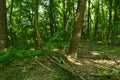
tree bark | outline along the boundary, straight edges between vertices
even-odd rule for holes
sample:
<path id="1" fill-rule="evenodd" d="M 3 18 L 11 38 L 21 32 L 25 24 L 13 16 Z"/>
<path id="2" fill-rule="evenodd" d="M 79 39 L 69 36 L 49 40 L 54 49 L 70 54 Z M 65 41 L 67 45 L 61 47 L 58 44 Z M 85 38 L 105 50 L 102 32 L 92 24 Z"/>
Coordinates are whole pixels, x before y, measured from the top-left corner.
<path id="1" fill-rule="evenodd" d="M 67 14 L 66 9 L 66 0 L 62 0 L 63 4 L 63 21 L 64 33 L 64 38 L 63 36 L 64 41 L 66 41 L 67 33 L 67 16 L 66 12 Z"/>
<path id="2" fill-rule="evenodd" d="M 90 23 L 90 0 L 88 0 L 88 20 L 87 33 L 87 38 L 89 41 L 90 37 L 90 28 L 91 30 Z"/>
<path id="3" fill-rule="evenodd" d="M 54 13 L 53 4 L 54 6 L 53 1 L 55 0 L 50 0 L 49 5 L 50 3 L 50 27 L 51 37 L 54 36 Z"/>
<path id="4" fill-rule="evenodd" d="M 78 0 L 78 4 L 75 18 L 75 23 L 73 28 L 73 32 L 71 41 L 68 53 L 68 55 L 74 58 L 77 58 L 77 53 L 79 41 L 80 40 L 82 31 L 83 21 L 85 8 L 86 0 Z"/>
<path id="5" fill-rule="evenodd" d="M 37 37 L 38 44 L 38 48 L 41 49 L 42 47 L 42 42 L 39 31 L 38 20 L 38 0 L 34 0 L 35 2 L 35 16 L 34 14 L 35 20 L 35 29 Z"/>
<path id="6" fill-rule="evenodd" d="M 109 4 L 109 22 L 108 27 L 107 38 L 106 39 L 107 43 L 111 43 L 111 38 L 112 32 L 111 34 L 112 28 L 112 4 L 113 0 L 111 0 Z"/>
<path id="7" fill-rule="evenodd" d="M 114 0 L 114 9 L 113 22 L 114 26 L 112 32 L 113 33 L 114 33 L 112 37 L 114 41 L 115 40 L 116 40 L 119 33 L 119 27 L 118 29 L 119 25 L 119 9 L 120 11 L 119 6 L 119 0 Z"/>
<path id="8" fill-rule="evenodd" d="M 97 0 L 96 4 L 97 2 L 97 7 L 95 11 L 95 26 L 94 33 L 94 37 L 95 39 L 98 38 L 98 27 L 99 15 L 99 0 Z"/>
<path id="9" fill-rule="evenodd" d="M 12 47 L 14 42 L 13 39 L 13 25 L 12 18 L 13 6 L 14 1 L 12 0 L 11 0 L 11 4 L 10 13 L 10 36 L 11 40 L 10 38 L 11 42 Z"/>
<path id="10" fill-rule="evenodd" d="M 6 0 L 0 0 L 0 49 L 4 49 L 4 48 L 8 47 L 8 43 L 7 32 L 7 22 L 6 9 Z"/>

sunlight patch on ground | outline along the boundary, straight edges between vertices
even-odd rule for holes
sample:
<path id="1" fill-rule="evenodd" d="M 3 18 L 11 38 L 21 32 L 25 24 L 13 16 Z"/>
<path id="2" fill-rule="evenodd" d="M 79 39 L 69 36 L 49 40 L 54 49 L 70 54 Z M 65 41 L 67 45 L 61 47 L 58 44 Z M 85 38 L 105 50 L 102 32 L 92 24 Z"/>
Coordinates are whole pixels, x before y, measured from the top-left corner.
<path id="1" fill-rule="evenodd" d="M 96 51 L 91 51 L 91 54 L 95 56 L 99 55 L 101 54 Z"/>
<path id="2" fill-rule="evenodd" d="M 35 48 L 31 48 L 28 50 L 35 51 Z"/>
<path id="3" fill-rule="evenodd" d="M 51 50 L 53 51 L 58 51 L 60 49 L 55 48 L 53 49 Z"/>
<path id="4" fill-rule="evenodd" d="M 94 60 L 95 63 L 106 64 L 111 65 L 115 65 L 117 63 L 115 61 L 111 60 Z"/>

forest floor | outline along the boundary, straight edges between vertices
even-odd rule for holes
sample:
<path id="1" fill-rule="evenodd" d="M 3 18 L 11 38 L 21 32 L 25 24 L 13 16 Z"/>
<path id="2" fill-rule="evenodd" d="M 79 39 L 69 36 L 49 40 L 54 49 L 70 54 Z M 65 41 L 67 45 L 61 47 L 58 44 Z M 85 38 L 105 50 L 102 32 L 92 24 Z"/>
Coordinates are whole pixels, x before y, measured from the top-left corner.
<path id="1" fill-rule="evenodd" d="M 0 69 L 0 80 L 120 80 L 120 45 L 116 44 L 112 45 L 105 45 L 99 42 L 93 43 L 95 42 L 91 42 L 87 41 L 89 42 L 81 42 L 79 45 L 78 56 L 77 60 L 75 60 L 69 57 L 63 56 L 65 55 L 57 54 L 59 53 L 59 49 L 55 47 L 51 47 L 51 52 L 47 51 L 47 54 L 42 56 L 40 56 L 28 57 L 23 59 L 20 58 L 16 59 L 9 64 L 10 65 L 3 67 L 5 68 Z"/>

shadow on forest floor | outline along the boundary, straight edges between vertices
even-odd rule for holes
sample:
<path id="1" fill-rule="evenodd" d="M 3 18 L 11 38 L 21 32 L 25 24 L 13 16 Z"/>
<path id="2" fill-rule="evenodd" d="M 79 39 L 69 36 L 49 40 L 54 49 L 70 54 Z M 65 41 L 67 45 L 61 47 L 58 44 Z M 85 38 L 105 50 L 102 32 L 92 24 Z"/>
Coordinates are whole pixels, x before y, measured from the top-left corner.
<path id="1" fill-rule="evenodd" d="M 57 53 L 59 52 L 54 52 L 50 53 L 47 50 L 48 55 L 47 53 L 45 56 L 37 56 L 21 59 L 17 59 L 15 60 L 10 64 L 6 67 L 4 69 L 0 70 L 0 80 L 120 80 L 120 46 L 115 47 L 117 46 L 102 45 L 97 43 L 87 42 L 85 43 L 80 43 L 79 48 L 78 55 L 78 59 L 76 60 L 66 57 L 60 54 Z M 53 49 L 52 47 L 51 50 Z"/>

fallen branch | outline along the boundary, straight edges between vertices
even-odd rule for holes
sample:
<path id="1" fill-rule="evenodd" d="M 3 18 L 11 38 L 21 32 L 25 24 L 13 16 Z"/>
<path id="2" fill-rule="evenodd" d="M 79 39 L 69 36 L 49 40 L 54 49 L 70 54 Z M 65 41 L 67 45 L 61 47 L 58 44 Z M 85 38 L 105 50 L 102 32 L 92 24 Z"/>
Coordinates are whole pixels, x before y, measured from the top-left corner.
<path id="1" fill-rule="evenodd" d="M 65 63 L 66 62 L 62 60 L 64 59 L 60 59 L 64 62 L 62 65 L 61 62 L 58 58 L 54 57 L 56 56 L 51 56 L 51 57 L 47 55 L 45 56 L 52 62 L 62 68 L 62 69 L 70 74 L 70 78 L 71 77 L 75 80 L 85 80 L 84 77 L 79 75 L 78 73 L 74 72 L 74 70 L 69 66 L 67 66 L 69 65 Z"/>
<path id="2" fill-rule="evenodd" d="M 39 61 L 37 59 L 33 58 L 31 58 L 43 67 L 50 71 L 54 71 L 52 69 L 47 67 Z"/>

